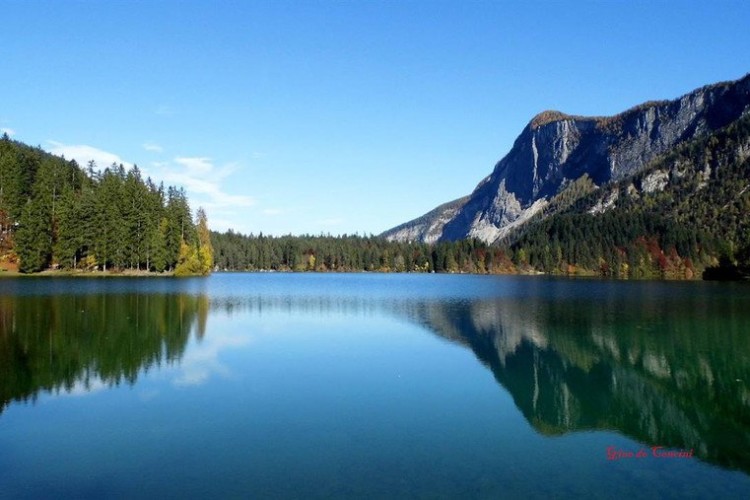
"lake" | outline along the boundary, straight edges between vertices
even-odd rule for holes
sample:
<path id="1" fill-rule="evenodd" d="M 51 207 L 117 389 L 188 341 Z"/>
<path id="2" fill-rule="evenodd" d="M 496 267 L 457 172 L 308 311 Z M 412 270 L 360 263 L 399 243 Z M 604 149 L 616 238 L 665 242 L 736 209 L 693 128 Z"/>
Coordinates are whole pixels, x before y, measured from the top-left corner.
<path id="1" fill-rule="evenodd" d="M 325 274 L 235 274 L 185 279 L 143 278 L 33 278 L 0 280 L 0 498 L 220 497 L 277 498 L 453 498 L 750 497 L 750 287 L 740 283 L 640 282 L 453 275 Z"/>

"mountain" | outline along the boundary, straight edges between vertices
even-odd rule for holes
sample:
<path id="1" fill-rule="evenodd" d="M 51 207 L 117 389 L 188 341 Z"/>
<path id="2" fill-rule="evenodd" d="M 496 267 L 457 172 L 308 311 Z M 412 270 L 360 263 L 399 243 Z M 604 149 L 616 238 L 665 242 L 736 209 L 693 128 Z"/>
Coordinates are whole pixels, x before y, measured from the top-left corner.
<path id="1" fill-rule="evenodd" d="M 406 242 L 417 241 L 427 243 L 435 243 L 442 236 L 445 225 L 449 222 L 454 219 L 469 199 L 469 196 L 466 196 L 441 205 L 424 215 L 418 218 L 391 229 L 387 232 L 387 239 L 391 241 L 402 241 Z"/>
<path id="2" fill-rule="evenodd" d="M 505 240 L 538 216 L 548 217 L 573 202 L 577 196 L 630 177 L 646 169 L 650 163 L 688 141 L 709 135 L 735 122 L 750 112 L 750 74 L 739 80 L 708 85 L 671 101 L 647 102 L 612 117 L 585 117 L 568 115 L 557 111 L 546 111 L 535 116 L 523 130 L 506 156 L 497 163 L 492 173 L 480 182 L 471 195 L 437 208 L 426 215 L 385 232 L 382 236 L 390 240 L 452 241 L 467 238 L 475 238 L 491 243 Z M 663 181 L 653 178 L 657 185 Z"/>
<path id="3" fill-rule="evenodd" d="M 745 115 L 727 127 L 684 143 L 652 162 L 638 173 L 596 189 L 586 175 L 550 200 L 550 215 L 538 214 L 514 239 L 508 249 L 515 255 L 515 264 L 550 273 L 584 273 L 616 277 L 655 278 L 693 278 L 705 271 L 704 277 L 712 279 L 736 279 L 750 276 L 750 113 Z"/>

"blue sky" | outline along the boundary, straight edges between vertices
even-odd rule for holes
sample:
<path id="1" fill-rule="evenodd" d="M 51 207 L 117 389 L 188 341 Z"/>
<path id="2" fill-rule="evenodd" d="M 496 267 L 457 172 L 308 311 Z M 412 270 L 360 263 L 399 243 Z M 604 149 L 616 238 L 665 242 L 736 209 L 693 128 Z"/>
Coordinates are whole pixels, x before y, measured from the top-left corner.
<path id="1" fill-rule="evenodd" d="M 750 7 L 740 1 L 700 2 L 632 1 L 591 2 L 351 1 L 192 2 L 154 1 L 0 1 L 3 23 L 0 32 L 0 127 L 17 139 L 83 162 L 94 157 L 102 168 L 114 161 L 137 165 L 154 179 L 186 187 L 193 208 L 205 206 L 213 229 L 272 234 L 378 233 L 470 192 L 508 150 L 521 130 L 536 113 L 549 108 L 582 115 L 611 115 L 646 100 L 673 98 L 708 83 L 739 78 L 750 71 Z"/>

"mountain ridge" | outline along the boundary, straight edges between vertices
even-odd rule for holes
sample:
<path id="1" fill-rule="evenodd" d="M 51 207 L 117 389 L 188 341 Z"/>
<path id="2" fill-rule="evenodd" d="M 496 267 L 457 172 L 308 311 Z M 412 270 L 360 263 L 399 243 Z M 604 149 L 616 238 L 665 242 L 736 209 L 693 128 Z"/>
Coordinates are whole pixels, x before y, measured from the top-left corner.
<path id="1" fill-rule="evenodd" d="M 750 73 L 737 80 L 720 82 L 703 86 L 672 100 L 648 101 L 611 116 L 586 117 L 570 115 L 557 111 L 543 111 L 532 118 L 515 140 L 512 148 L 495 166 L 491 174 L 484 178 L 460 206 L 452 205 L 453 212 L 440 211 L 441 206 L 420 217 L 382 233 L 388 240 L 451 241 L 467 238 L 476 238 L 490 244 L 501 241 L 539 214 L 548 215 L 549 202 L 570 184 L 587 175 L 596 188 L 638 173 L 659 157 L 691 139 L 714 132 L 736 121 L 750 111 Z M 439 226 L 432 225 L 429 235 L 423 221 L 438 213 Z"/>
<path id="2" fill-rule="evenodd" d="M 750 112 L 725 128 L 682 144 L 654 161 L 638 173 L 596 189 L 584 177 L 570 186 L 570 193 L 563 191 L 549 203 L 558 205 L 545 217 L 541 213 L 513 239 L 507 249 L 515 255 L 515 264 L 550 273 L 577 273 L 581 270 L 611 277 L 644 277 L 692 278 L 705 271 L 704 277 L 714 279 L 743 279 L 750 268 Z"/>

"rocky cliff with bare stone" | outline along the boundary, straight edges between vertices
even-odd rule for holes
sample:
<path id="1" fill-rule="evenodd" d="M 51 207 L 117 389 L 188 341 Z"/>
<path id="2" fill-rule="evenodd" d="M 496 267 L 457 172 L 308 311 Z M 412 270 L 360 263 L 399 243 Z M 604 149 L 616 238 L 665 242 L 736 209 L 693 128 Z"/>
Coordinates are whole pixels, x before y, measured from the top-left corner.
<path id="1" fill-rule="evenodd" d="M 586 175 L 597 188 L 636 174 L 646 168 L 653 160 L 686 142 L 730 125 L 750 112 L 750 74 L 741 79 L 705 86 L 672 101 L 648 102 L 611 117 L 584 117 L 567 115 L 556 111 L 546 111 L 533 118 L 520 134 L 509 153 L 497 163 L 492 173 L 480 182 L 468 198 L 450 206 L 451 210 L 436 210 L 427 215 L 440 214 L 438 218 L 423 216 L 386 232 L 382 235 L 391 240 L 442 241 L 475 238 L 491 243 L 503 240 L 533 217 L 550 215 L 549 205 L 565 188 Z M 425 218 L 440 221 L 428 231 L 417 227 L 420 222 L 424 227 Z M 653 178 L 654 189 L 658 188 L 661 179 Z"/>

